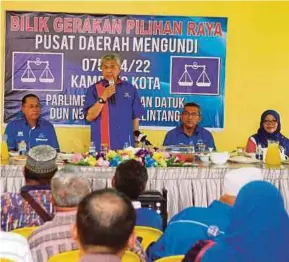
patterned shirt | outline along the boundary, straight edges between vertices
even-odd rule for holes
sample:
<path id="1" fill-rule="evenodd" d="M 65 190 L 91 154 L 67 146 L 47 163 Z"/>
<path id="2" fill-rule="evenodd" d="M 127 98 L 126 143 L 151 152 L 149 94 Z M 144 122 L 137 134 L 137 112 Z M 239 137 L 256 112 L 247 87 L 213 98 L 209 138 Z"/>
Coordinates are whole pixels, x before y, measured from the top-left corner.
<path id="1" fill-rule="evenodd" d="M 28 243 L 29 243 L 32 254 L 33 260 L 39 262 L 44 262 L 48 260 L 52 256 L 63 252 L 78 249 L 72 237 L 71 232 L 72 226 L 75 222 L 76 218 L 76 210 L 73 211 L 65 212 L 56 212 L 55 216 L 52 221 L 49 221 L 45 223 L 40 227 L 32 232 L 28 239 Z"/>
<path id="2" fill-rule="evenodd" d="M 2 231 L 10 231 L 15 229 L 24 227 L 29 226 L 38 226 L 43 224 L 42 220 L 26 200 L 24 200 L 20 193 L 16 193 L 6 192 L 1 197 L 1 227 Z M 54 214 L 54 209 L 51 200 L 51 196 L 50 189 L 49 185 L 42 186 L 24 186 L 29 193 L 49 214 Z"/>
<path id="3" fill-rule="evenodd" d="M 72 237 L 71 232 L 72 226 L 76 220 L 76 210 L 69 212 L 56 212 L 54 219 L 45 223 L 44 225 L 33 231 L 28 240 L 34 261 L 43 262 L 47 261 L 50 257 L 63 252 L 78 249 Z M 134 248 L 129 250 L 140 256 L 142 262 L 148 261 L 147 256 L 143 249 L 138 241 L 137 241 Z"/>

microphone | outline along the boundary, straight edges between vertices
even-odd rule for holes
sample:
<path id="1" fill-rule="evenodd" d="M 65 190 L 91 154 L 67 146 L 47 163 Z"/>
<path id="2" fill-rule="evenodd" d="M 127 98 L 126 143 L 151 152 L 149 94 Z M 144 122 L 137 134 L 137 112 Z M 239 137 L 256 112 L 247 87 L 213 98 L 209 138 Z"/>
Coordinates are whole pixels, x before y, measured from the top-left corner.
<path id="1" fill-rule="evenodd" d="M 114 93 L 109 99 L 109 100 L 111 103 L 112 104 L 116 104 L 116 97 Z M 109 85 L 110 86 L 114 86 L 115 85 L 115 81 L 111 79 L 108 81 Z"/>
<path id="2" fill-rule="evenodd" d="M 148 136 L 142 133 L 138 130 L 135 130 L 133 133 L 136 138 L 138 142 L 145 143 L 145 145 L 152 145 L 150 141 L 145 138 Z"/>

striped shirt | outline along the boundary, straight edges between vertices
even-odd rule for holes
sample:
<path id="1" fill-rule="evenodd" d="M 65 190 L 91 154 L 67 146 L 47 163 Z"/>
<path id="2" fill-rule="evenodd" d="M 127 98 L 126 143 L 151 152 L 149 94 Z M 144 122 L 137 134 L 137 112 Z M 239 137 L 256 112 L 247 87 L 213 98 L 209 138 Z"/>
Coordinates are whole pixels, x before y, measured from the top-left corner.
<path id="1" fill-rule="evenodd" d="M 71 231 L 72 226 L 75 222 L 76 216 L 76 209 L 75 211 L 63 212 L 56 212 L 55 216 L 52 221 L 49 221 L 45 223 L 37 229 L 33 231 L 28 240 L 34 261 L 40 262 L 44 262 L 48 260 L 52 256 L 64 252 L 73 250 L 78 248 L 72 238 Z"/>
<path id="2" fill-rule="evenodd" d="M 37 229 L 33 231 L 28 240 L 34 261 L 41 262 L 47 261 L 50 257 L 63 252 L 78 249 L 72 237 L 71 233 L 72 225 L 75 224 L 76 218 L 76 210 L 69 212 L 56 212 L 55 216 L 53 220 L 45 223 Z M 135 247 L 129 250 L 140 256 L 142 262 L 148 261 L 147 256 L 140 243 L 136 240 Z"/>
<path id="3" fill-rule="evenodd" d="M 18 262 L 33 262 L 29 246 L 26 239 L 22 236 L 18 234 L 10 232 L 6 232 L 0 231 L 0 257 L 3 258 Z"/>

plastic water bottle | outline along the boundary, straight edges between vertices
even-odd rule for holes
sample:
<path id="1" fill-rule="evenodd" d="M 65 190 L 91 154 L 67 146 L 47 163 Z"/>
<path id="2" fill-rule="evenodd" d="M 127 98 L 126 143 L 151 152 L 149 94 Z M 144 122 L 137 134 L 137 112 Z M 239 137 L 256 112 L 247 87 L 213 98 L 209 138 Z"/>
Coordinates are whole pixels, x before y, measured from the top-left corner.
<path id="1" fill-rule="evenodd" d="M 19 143 L 18 144 L 18 151 L 19 155 L 25 155 L 27 151 L 27 146 L 25 141 L 23 140 Z"/>
<path id="2" fill-rule="evenodd" d="M 89 149 L 89 155 L 96 156 L 96 149 L 95 145 L 93 141 L 91 141 Z"/>
<path id="3" fill-rule="evenodd" d="M 256 158 L 257 159 L 261 161 L 263 160 L 263 150 L 261 145 L 259 144 L 258 143 L 255 156 Z"/>

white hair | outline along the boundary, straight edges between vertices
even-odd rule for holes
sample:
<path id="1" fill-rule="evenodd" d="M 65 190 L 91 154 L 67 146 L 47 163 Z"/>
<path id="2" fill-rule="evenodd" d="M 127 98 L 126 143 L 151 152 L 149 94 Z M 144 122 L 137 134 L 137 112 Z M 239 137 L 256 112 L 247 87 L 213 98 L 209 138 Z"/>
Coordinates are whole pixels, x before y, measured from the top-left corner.
<path id="1" fill-rule="evenodd" d="M 77 207 L 83 198 L 91 192 L 91 185 L 89 180 L 82 175 L 72 169 L 65 168 L 58 171 L 53 177 L 51 181 L 51 193 L 57 207 Z"/>
<path id="2" fill-rule="evenodd" d="M 121 59 L 119 55 L 115 53 L 109 53 L 111 54 L 107 54 L 101 57 L 101 66 L 102 66 L 104 62 L 112 60 L 116 62 L 118 66 L 121 66 Z"/>

